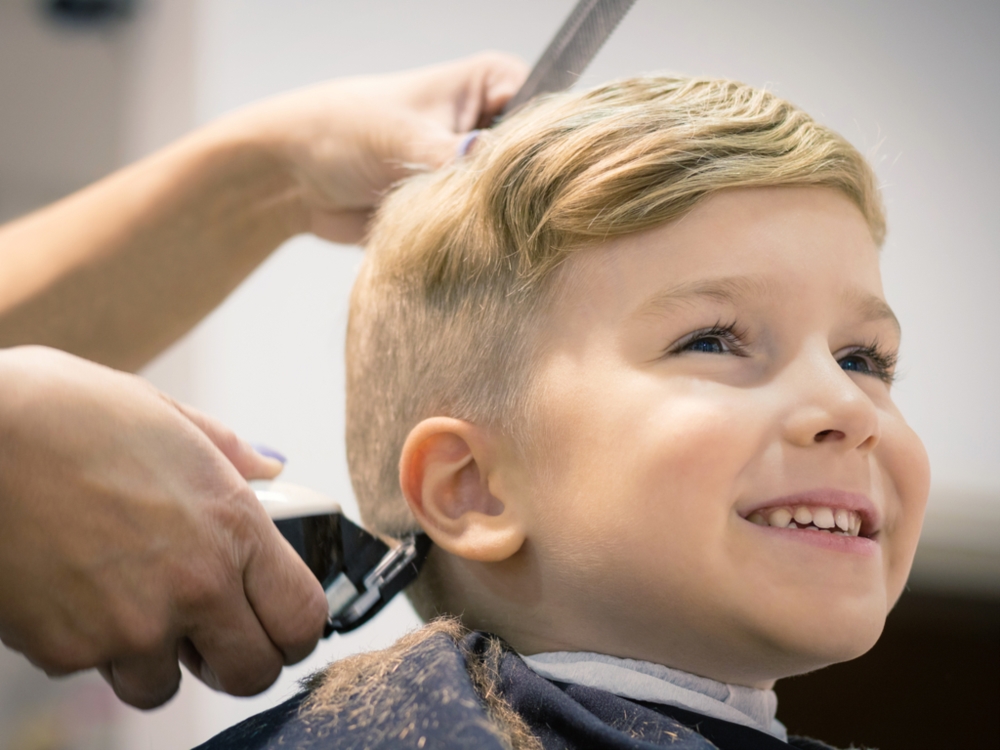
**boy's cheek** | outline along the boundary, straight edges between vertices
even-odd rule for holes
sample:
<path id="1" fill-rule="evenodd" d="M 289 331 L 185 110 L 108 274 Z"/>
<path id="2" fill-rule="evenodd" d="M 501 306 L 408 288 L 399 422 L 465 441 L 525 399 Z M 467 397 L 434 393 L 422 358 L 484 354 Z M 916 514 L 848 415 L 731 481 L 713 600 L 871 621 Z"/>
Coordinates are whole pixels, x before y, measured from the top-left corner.
<path id="1" fill-rule="evenodd" d="M 648 545 L 651 558 L 690 556 L 688 541 L 700 539 L 709 544 L 714 536 L 718 543 L 731 516 L 743 467 L 760 451 L 760 434 L 753 412 L 744 412 L 738 427 L 731 418 L 735 405 L 723 399 L 689 398 L 646 402 L 645 408 L 628 409 L 625 418 L 615 419 L 608 412 L 596 413 L 586 429 L 568 430 L 556 451 L 561 456 L 547 467 L 545 498 L 539 508 L 548 530 L 566 544 L 586 538 L 609 545 Z M 674 560 L 686 564 L 698 561 Z"/>
<path id="2" fill-rule="evenodd" d="M 875 454 L 875 459 L 881 463 L 886 481 L 886 517 L 884 546 L 886 554 L 889 607 L 893 606 L 901 593 L 911 569 L 923 522 L 930 485 L 930 465 L 926 450 L 921 440 L 899 415 L 885 422 L 881 444 Z"/>

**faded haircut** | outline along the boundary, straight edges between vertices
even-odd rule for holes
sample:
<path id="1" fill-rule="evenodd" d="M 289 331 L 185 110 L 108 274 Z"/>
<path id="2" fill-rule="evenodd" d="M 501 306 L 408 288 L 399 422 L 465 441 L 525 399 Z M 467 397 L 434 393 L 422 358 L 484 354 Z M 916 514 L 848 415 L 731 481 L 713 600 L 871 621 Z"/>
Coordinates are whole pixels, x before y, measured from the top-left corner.
<path id="1" fill-rule="evenodd" d="M 530 104 L 480 136 L 471 154 L 437 171 L 410 178 L 386 199 L 374 224 L 362 268 L 352 294 L 347 343 L 347 453 L 352 480 L 364 523 L 377 532 L 395 537 L 418 529 L 400 490 L 398 461 L 407 434 L 421 419 L 446 415 L 499 429 L 523 446 L 529 432 L 531 370 L 537 329 L 557 285 L 555 272 L 576 250 L 678 219 L 708 196 L 731 187 L 812 185 L 838 188 L 860 208 L 878 245 L 886 232 L 881 200 L 870 165 L 846 140 L 770 92 L 731 81 L 647 75 L 618 81 L 579 93 L 558 94 Z"/>

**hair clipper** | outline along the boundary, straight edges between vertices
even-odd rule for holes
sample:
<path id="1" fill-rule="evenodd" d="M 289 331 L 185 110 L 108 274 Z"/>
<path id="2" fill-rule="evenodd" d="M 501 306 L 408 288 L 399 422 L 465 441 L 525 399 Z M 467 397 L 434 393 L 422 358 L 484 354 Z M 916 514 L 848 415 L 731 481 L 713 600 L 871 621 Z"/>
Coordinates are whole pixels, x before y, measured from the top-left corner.
<path id="1" fill-rule="evenodd" d="M 397 594 L 416 578 L 431 546 L 431 541 L 424 533 L 406 536 L 395 546 L 391 546 L 344 516 L 337 502 L 309 488 L 283 482 L 253 481 L 251 487 L 280 532 L 300 556 L 323 586 L 328 604 L 328 616 L 324 638 L 335 632 L 348 632 L 362 625 L 374 616 Z"/>

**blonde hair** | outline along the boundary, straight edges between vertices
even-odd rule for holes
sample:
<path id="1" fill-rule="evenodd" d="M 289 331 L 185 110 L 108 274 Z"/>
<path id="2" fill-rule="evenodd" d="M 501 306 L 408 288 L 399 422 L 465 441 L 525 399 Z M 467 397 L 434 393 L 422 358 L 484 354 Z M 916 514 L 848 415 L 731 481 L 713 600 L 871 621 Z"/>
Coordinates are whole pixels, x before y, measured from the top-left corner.
<path id="1" fill-rule="evenodd" d="M 481 136 L 471 155 L 433 173 L 410 178 L 385 201 L 371 233 L 364 264 L 352 295 L 347 347 L 347 451 L 352 480 L 365 524 L 383 534 L 398 535 L 417 529 L 399 489 L 398 459 L 407 434 L 424 417 L 445 415 L 495 427 L 515 437 L 524 434 L 535 329 L 552 289 L 553 272 L 578 249 L 676 220 L 709 195 L 731 187 L 813 185 L 838 188 L 859 207 L 879 245 L 886 229 L 874 172 L 849 142 L 772 93 L 726 80 L 649 76 L 621 80 L 583 92 L 556 95 L 531 104 Z"/>
<path id="2" fill-rule="evenodd" d="M 475 724 L 494 735 L 501 745 L 512 750 L 542 750 L 542 746 L 523 719 L 503 697 L 498 686 L 501 661 L 508 646 L 493 637 L 481 653 L 472 652 L 464 641 L 469 632 L 456 619 L 440 618 L 403 637 L 387 649 L 354 655 L 334 663 L 303 682 L 309 694 L 299 710 L 299 718 L 324 733 L 343 725 L 362 735 L 372 744 L 390 745 L 420 732 L 420 707 L 415 700 L 406 663 L 416 655 L 422 655 L 425 660 L 422 669 L 432 672 L 451 651 L 440 652 L 436 647 L 449 643 L 461 653 L 474 690 L 480 697 L 487 721 Z"/>

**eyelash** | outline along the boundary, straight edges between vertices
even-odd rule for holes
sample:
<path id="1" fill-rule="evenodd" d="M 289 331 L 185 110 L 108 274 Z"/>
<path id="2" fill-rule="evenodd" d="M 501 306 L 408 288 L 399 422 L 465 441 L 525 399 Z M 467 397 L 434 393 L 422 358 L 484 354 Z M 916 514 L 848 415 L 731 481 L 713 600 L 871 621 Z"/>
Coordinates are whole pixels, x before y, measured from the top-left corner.
<path id="1" fill-rule="evenodd" d="M 673 355 L 688 351 L 691 345 L 701 340 L 710 339 L 717 339 L 725 343 L 729 348 L 729 352 L 737 356 L 747 356 L 745 352 L 745 343 L 747 336 L 747 331 L 741 327 L 734 321 L 730 323 L 719 321 L 713 326 L 693 332 L 671 347 L 665 354 Z"/>
<path id="2" fill-rule="evenodd" d="M 838 361 L 842 361 L 848 357 L 864 357 L 873 365 L 870 372 L 860 374 L 867 374 L 878 378 L 890 386 L 895 379 L 895 370 L 898 360 L 897 353 L 884 350 L 877 339 L 872 339 L 869 343 L 853 349 L 842 356 Z"/>
<path id="3" fill-rule="evenodd" d="M 728 348 L 727 352 L 737 356 L 746 357 L 745 344 L 748 333 L 735 322 L 725 324 L 720 321 L 711 327 L 693 332 L 665 352 L 666 356 L 677 355 L 687 351 L 693 351 L 689 348 L 698 341 L 709 339 L 716 339 L 724 343 Z M 861 374 L 876 377 L 890 386 L 894 382 L 898 355 L 894 352 L 885 350 L 877 339 L 873 339 L 867 343 L 850 350 L 837 359 L 840 363 L 850 357 L 864 358 L 870 367 L 867 372 L 855 371 Z"/>

